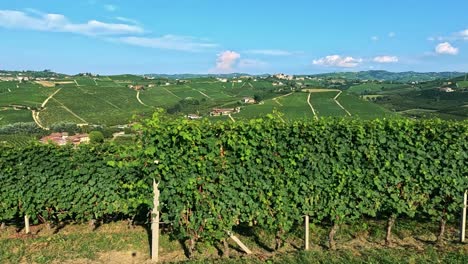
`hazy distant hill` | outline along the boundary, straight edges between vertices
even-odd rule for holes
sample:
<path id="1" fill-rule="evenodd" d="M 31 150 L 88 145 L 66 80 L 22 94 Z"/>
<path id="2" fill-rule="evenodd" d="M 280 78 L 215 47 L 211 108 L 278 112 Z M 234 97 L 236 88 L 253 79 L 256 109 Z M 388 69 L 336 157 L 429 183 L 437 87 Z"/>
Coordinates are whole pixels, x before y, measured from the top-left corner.
<path id="1" fill-rule="evenodd" d="M 243 76 L 255 76 L 250 74 L 242 73 L 231 73 L 229 74 L 144 74 L 144 76 L 149 77 L 159 78 L 180 79 L 184 79 L 203 78 L 211 77 L 220 78 L 231 78 Z M 254 75 L 257 76 L 264 76 L 262 75 Z"/>
<path id="2" fill-rule="evenodd" d="M 329 73 L 313 75 L 313 76 L 325 78 L 341 78 L 345 79 L 368 80 L 380 80 L 400 82 L 425 81 L 429 81 L 439 79 L 448 79 L 464 75 L 466 74 L 462 72 L 415 72 L 411 71 L 405 72 L 392 72 L 377 70 L 373 70 L 371 71 L 349 72 L 341 72 Z"/>

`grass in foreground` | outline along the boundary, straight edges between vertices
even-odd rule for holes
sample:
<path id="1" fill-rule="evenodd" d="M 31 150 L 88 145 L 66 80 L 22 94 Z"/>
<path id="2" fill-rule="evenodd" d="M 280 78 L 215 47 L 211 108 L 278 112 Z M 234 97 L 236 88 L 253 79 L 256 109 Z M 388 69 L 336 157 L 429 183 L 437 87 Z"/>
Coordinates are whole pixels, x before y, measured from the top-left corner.
<path id="1" fill-rule="evenodd" d="M 231 259 L 222 258 L 222 246 L 204 244 L 200 244 L 192 259 L 187 259 L 182 243 L 170 239 L 168 235 L 163 233 L 160 239 L 160 257 L 162 262 L 207 263 L 465 263 L 468 258 L 468 245 L 456 242 L 457 231 L 453 225 L 448 228 L 447 243 L 440 248 L 433 244 L 437 227 L 432 224 L 423 224 L 412 221 L 400 221 L 395 228 L 394 237 L 395 245 L 391 248 L 384 247 L 384 221 L 368 221 L 355 225 L 343 226 L 337 235 L 338 251 L 328 251 L 326 244 L 327 227 L 319 226 L 311 226 L 311 251 L 302 251 L 303 240 L 301 227 L 293 231 L 286 238 L 285 246 L 274 253 L 274 234 L 255 228 L 238 229 L 236 234 L 254 253 L 250 256 L 245 255 L 236 244 L 229 240 Z M 32 235 L 25 235 L 13 226 L 0 231 L 0 263 L 150 263 L 148 233 L 144 227 L 129 228 L 125 221 L 103 225 L 93 231 L 88 225 L 67 225 L 63 227 L 49 230 L 43 225 L 32 227 Z"/>

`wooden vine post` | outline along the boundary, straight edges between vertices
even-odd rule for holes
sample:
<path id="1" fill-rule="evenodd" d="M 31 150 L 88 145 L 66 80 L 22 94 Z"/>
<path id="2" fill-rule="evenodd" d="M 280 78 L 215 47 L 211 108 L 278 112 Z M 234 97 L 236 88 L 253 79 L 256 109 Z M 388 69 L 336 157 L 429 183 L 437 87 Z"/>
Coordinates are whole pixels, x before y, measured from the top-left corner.
<path id="1" fill-rule="evenodd" d="M 305 215 L 305 249 L 306 251 L 309 250 L 309 229 L 310 231 L 309 226 L 309 215 Z"/>
<path id="2" fill-rule="evenodd" d="M 468 200 L 467 202 L 468 191 L 465 191 L 464 194 L 463 205 L 461 218 L 460 235 L 460 242 L 464 243 L 465 242 L 466 234 L 466 222 L 467 206 Z"/>
<path id="3" fill-rule="evenodd" d="M 30 229 L 29 216 L 27 215 L 24 216 L 25 226 L 25 233 L 28 234 L 30 233 Z"/>
<path id="4" fill-rule="evenodd" d="M 158 262 L 159 258 L 159 208 L 158 210 L 159 204 L 159 197 L 160 193 L 158 187 L 159 183 L 157 183 L 153 178 L 153 190 L 154 194 L 153 207 L 151 225 L 152 234 L 151 245 L 151 258 L 152 262 Z"/>
<path id="5" fill-rule="evenodd" d="M 252 251 L 243 243 L 242 242 L 242 241 L 233 234 L 231 232 L 227 231 L 227 233 L 233 241 L 239 245 L 244 252 L 248 254 L 252 254 Z"/>

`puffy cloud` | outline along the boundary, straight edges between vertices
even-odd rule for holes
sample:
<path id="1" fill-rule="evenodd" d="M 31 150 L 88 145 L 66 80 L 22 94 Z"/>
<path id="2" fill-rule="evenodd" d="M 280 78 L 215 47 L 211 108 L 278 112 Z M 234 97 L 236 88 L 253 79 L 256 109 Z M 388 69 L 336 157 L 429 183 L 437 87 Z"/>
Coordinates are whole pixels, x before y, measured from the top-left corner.
<path id="1" fill-rule="evenodd" d="M 223 73 L 227 73 L 232 72 L 236 64 L 240 58 L 242 56 L 238 53 L 233 51 L 228 50 L 218 54 L 218 56 L 216 64 L 215 72 Z"/>
<path id="2" fill-rule="evenodd" d="M 454 47 L 448 42 L 444 42 L 439 44 L 438 44 L 435 49 L 436 53 L 441 54 L 455 55 L 458 54 L 459 50 L 459 49 Z"/>
<path id="3" fill-rule="evenodd" d="M 219 46 L 216 44 L 207 42 L 193 37 L 185 36 L 167 35 L 163 35 L 165 36 L 155 38 L 147 37 L 137 37 L 133 36 L 127 37 L 122 37 L 117 40 L 127 44 L 144 47 L 152 48 L 173 50 L 184 51 L 197 52 L 213 48 Z"/>
<path id="4" fill-rule="evenodd" d="M 120 23 L 106 23 L 95 20 L 91 20 L 86 23 L 79 24 L 70 22 L 64 15 L 58 14 L 29 14 L 24 12 L 11 10 L 0 10 L 0 27 L 25 29 L 41 31 L 62 32 L 66 32 L 85 35 L 113 35 L 134 34 L 143 33 L 144 31 L 141 27 L 137 26 Z"/>
<path id="5" fill-rule="evenodd" d="M 388 37 L 392 38 L 396 36 L 396 33 L 394 32 L 389 32 L 388 35 Z"/>
<path id="6" fill-rule="evenodd" d="M 371 39 L 373 41 L 378 41 L 379 39 L 379 37 L 377 36 L 372 36 Z"/>
<path id="7" fill-rule="evenodd" d="M 292 52 L 284 50 L 270 49 L 261 49 L 259 50 L 250 50 L 246 51 L 246 53 L 255 54 L 265 55 L 276 56 L 289 56 L 295 54 Z"/>
<path id="8" fill-rule="evenodd" d="M 338 55 L 331 55 L 315 60 L 313 60 L 313 64 L 316 65 L 328 66 L 335 67 L 351 68 L 356 67 L 362 62 L 362 59 L 359 59 L 348 56 L 346 57 L 342 57 Z"/>
<path id="9" fill-rule="evenodd" d="M 374 62 L 381 63 L 395 63 L 399 61 L 398 57 L 394 56 L 390 56 L 387 55 L 383 56 L 378 56 L 373 59 Z"/>

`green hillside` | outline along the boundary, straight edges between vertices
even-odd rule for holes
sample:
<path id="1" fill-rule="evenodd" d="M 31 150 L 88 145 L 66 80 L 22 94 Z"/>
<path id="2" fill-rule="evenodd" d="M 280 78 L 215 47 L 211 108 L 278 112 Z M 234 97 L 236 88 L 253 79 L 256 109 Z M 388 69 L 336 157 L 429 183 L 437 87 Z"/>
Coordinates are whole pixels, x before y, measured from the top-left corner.
<path id="1" fill-rule="evenodd" d="M 149 116 L 158 108 L 165 108 L 169 114 L 181 115 L 196 114 L 209 117 L 213 108 L 241 108 L 240 113 L 232 113 L 230 117 L 212 117 L 213 120 L 230 120 L 260 117 L 275 111 L 283 113 L 286 119 L 307 119 L 326 116 L 370 119 L 397 115 L 422 118 L 435 116 L 445 119 L 466 119 L 468 115 L 466 84 L 463 76 L 450 80 L 438 80 L 413 84 L 406 84 L 387 82 L 346 80 L 338 82 L 331 80 L 306 79 L 302 81 L 280 81 L 272 77 L 264 78 L 257 77 L 237 78 L 222 81 L 214 76 L 207 76 L 183 80 L 133 75 L 97 76 L 96 75 L 62 76 L 36 81 L 0 81 L 0 126 L 20 122 L 35 122 L 45 127 L 64 122 L 110 126 L 127 124 L 136 116 Z M 436 89 L 447 84 L 456 91 L 448 94 Z M 261 103 L 245 104 L 241 101 L 246 97 L 259 99 Z"/>

